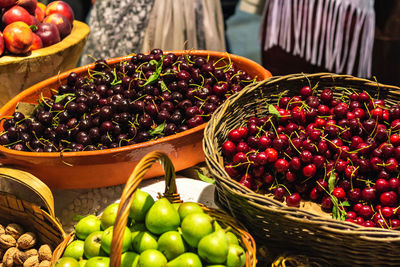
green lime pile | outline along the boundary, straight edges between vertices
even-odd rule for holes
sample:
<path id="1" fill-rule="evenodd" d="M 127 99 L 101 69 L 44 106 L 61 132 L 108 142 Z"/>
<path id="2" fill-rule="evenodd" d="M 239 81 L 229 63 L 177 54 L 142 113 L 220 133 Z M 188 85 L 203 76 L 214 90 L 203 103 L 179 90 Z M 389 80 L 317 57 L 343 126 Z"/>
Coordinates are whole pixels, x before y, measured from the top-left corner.
<path id="1" fill-rule="evenodd" d="M 128 224 L 123 235 L 121 263 L 121 267 L 199 267 L 203 266 L 216 267 L 242 267 L 246 265 L 246 257 L 244 249 L 240 246 L 238 238 L 229 228 L 223 229 L 214 218 L 207 214 L 203 210 L 197 203 L 189 202 L 178 204 L 172 204 L 164 197 L 156 201 L 147 193 L 138 189 L 130 209 Z M 119 204 L 115 203 L 107 207 L 100 218 L 90 215 L 81 219 L 75 226 L 76 239 L 68 245 L 64 252 L 63 257 L 58 260 L 55 267 L 100 267 L 109 266 L 110 262 L 109 258 L 114 224 Z"/>

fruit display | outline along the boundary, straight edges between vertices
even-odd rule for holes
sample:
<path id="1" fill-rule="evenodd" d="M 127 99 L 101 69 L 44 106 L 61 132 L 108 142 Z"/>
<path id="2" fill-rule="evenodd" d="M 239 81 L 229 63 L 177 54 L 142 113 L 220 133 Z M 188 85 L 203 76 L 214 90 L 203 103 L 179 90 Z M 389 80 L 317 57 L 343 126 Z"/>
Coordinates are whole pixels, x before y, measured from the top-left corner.
<path id="1" fill-rule="evenodd" d="M 14 223 L 10 223 L 5 227 L 0 224 L 0 251 L 2 266 L 12 267 L 13 266 L 29 266 L 50 267 L 50 264 L 52 256 L 52 248 L 47 244 L 40 244 L 38 240 L 37 235 L 33 232 L 26 232 L 21 225 Z"/>
<path id="2" fill-rule="evenodd" d="M 140 53 L 111 66 L 104 60 L 97 60 L 93 69 L 89 69 L 86 75 L 81 76 L 74 72 L 69 73 L 66 82 L 53 89 L 51 97 L 42 97 L 32 114 L 24 114 L 17 112 L 4 120 L 3 126 L 4 130 L 0 135 L 0 144 L 8 148 L 21 151 L 44 152 L 70 152 L 100 150 L 136 144 L 181 132 L 200 125 L 208 121 L 215 109 L 232 94 L 239 91 L 245 86 L 255 81 L 246 71 L 240 70 L 228 57 L 211 60 L 205 56 L 194 56 L 189 53 L 178 57 L 172 53 L 165 54 L 159 49 L 154 49 L 147 55 Z"/>
<path id="3" fill-rule="evenodd" d="M 190 202 L 171 204 L 167 198 L 161 198 L 155 201 L 148 193 L 137 189 L 130 209 L 128 223 L 124 230 L 122 237 L 122 245 L 121 266 L 175 267 L 180 266 L 192 267 L 205 266 L 216 266 L 241 267 L 246 265 L 246 253 L 235 233 L 229 227 L 225 228 L 211 215 L 207 214 L 198 203 Z M 89 215 L 81 219 L 75 226 L 75 238 L 65 249 L 61 258 L 55 263 L 55 267 L 72 266 L 109 266 L 112 236 L 119 204 L 115 203 L 108 206 L 100 217 Z"/>
<path id="4" fill-rule="evenodd" d="M 46 6 L 36 0 L 12 0 L 8 1 L 0 1 L 1 28 L 0 29 L 0 57 L 3 53 L 20 54 L 26 54 L 31 51 L 52 45 L 59 42 L 64 38 L 71 33 L 74 17 L 74 13 L 71 7 L 65 1 L 53 1 Z"/>
<path id="5" fill-rule="evenodd" d="M 303 86 L 289 96 L 284 92 L 279 95 L 277 102 L 265 104 L 265 115 L 255 116 L 241 123 L 241 126 L 231 130 L 222 146 L 226 172 L 234 179 L 244 186 L 262 194 L 271 194 L 276 200 L 285 201 L 288 206 L 299 207 L 302 200 L 309 200 L 320 204 L 323 210 L 332 213 L 333 218 L 353 222 L 367 227 L 398 228 L 400 224 L 399 215 L 399 198 L 400 190 L 399 173 L 400 149 L 400 104 L 388 105 L 384 99 L 373 97 L 365 91 L 346 89 L 344 94 L 335 94 L 335 88 L 320 89 Z M 317 96 L 316 90 L 321 90 Z"/>

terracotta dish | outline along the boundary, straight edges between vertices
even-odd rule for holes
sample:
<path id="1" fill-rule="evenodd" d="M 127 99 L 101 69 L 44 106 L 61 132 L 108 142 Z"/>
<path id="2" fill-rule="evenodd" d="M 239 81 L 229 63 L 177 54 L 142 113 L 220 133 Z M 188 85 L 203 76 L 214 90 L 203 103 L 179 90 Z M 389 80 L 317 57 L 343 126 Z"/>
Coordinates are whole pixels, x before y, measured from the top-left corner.
<path id="1" fill-rule="evenodd" d="M 0 145 L 0 162 L 4 164 L 10 164 L 34 174 L 51 188 L 93 188 L 121 184 L 125 183 L 132 171 L 143 156 L 154 150 L 162 151 L 168 154 L 177 171 L 187 168 L 205 160 L 202 148 L 203 131 L 206 123 L 183 132 L 155 140 L 118 148 L 93 151 L 71 152 L 60 153 L 24 152 L 12 150 Z M 50 96 L 50 89 L 55 89 L 64 82 L 71 71 L 82 75 L 95 66 L 91 64 L 68 71 L 39 83 L 25 90 L 10 101 L 0 109 L 0 117 L 11 115 L 14 111 L 18 102 L 36 103 L 42 93 L 45 96 Z M 258 64 L 248 59 L 239 56 L 229 55 L 238 68 L 246 71 L 253 77 L 257 77 L 257 80 L 263 80 L 271 76 L 271 73 Z M 189 53 L 193 55 L 202 55 L 217 59 L 228 56 L 228 54 L 220 52 L 192 50 L 188 51 L 171 51 L 177 55 Z M 163 169 L 159 166 L 153 166 L 146 174 L 146 178 L 163 175 Z M 130 56 L 107 60 L 108 64 L 113 64 L 130 59 Z M 0 125 L 0 131 L 4 130 Z"/>

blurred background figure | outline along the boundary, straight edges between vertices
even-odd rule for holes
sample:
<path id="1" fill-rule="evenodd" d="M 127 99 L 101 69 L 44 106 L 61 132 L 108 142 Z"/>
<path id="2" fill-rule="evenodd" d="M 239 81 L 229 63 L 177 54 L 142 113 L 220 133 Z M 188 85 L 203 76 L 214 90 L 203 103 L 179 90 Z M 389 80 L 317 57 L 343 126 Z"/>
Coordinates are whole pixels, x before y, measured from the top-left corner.
<path id="1" fill-rule="evenodd" d="M 263 65 L 267 66 L 273 74 L 277 75 L 302 72 L 310 73 L 324 71 L 349 74 L 361 77 L 371 77 L 372 57 L 375 21 L 374 0 L 356 0 L 352 1 L 344 0 L 268 0 L 264 6 L 261 30 L 262 59 Z"/>
<path id="2" fill-rule="evenodd" d="M 226 51 L 225 41 L 224 20 L 220 1 L 212 0 L 155 0 L 146 31 L 145 37 L 143 44 L 142 51 L 149 51 L 154 48 L 159 48 L 163 50 L 194 49 L 199 49 L 219 51 Z"/>
<path id="3" fill-rule="evenodd" d="M 391 0 L 379 1 L 375 1 L 376 21 L 374 45 L 372 61 L 372 74 L 376 76 L 379 82 L 400 86 L 400 10 L 400 0 Z"/>
<path id="4" fill-rule="evenodd" d="M 88 23 L 91 28 L 91 32 L 84 50 L 80 65 L 85 65 L 91 63 L 96 59 L 106 59 L 141 52 L 147 52 L 154 48 L 159 48 L 163 50 L 194 49 L 225 51 L 224 18 L 220 1 L 209 0 L 103 0 L 94 2 L 93 8 L 89 14 Z"/>
<path id="5" fill-rule="evenodd" d="M 127 55 L 139 51 L 142 45 L 150 13 L 155 0 L 96 0 L 94 4 L 89 16 L 88 22 L 91 29 L 90 34 L 82 54 L 81 65 L 91 64 L 96 59 L 104 59 Z"/>
<path id="6" fill-rule="evenodd" d="M 221 6 L 223 15 L 224 25 L 225 37 L 226 51 L 230 53 L 231 51 L 231 47 L 228 36 L 227 35 L 227 23 L 228 19 L 234 15 L 236 11 L 237 3 L 238 5 L 239 0 L 221 0 Z"/>

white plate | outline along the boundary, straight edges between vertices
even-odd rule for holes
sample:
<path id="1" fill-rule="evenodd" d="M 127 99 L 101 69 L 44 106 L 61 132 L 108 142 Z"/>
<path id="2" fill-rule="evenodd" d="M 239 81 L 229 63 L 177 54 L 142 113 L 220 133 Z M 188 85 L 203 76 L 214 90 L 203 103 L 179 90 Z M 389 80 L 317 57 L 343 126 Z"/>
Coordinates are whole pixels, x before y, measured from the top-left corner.
<path id="1" fill-rule="evenodd" d="M 55 200 L 56 215 L 60 220 L 63 226 L 64 230 L 68 233 L 73 230 L 73 226 L 77 223 L 73 219 L 74 215 L 81 215 L 83 216 L 91 214 L 99 215 L 106 207 L 112 203 L 119 202 L 122 191 L 125 185 L 119 185 L 103 188 L 92 189 L 64 190 L 54 190 L 53 193 Z M 177 190 L 182 200 L 186 202 L 188 201 L 201 203 L 209 207 L 217 208 L 214 202 L 214 194 L 215 186 L 211 184 L 198 180 L 182 177 L 176 177 Z M 149 193 L 154 199 L 158 198 L 159 193 L 163 194 L 165 190 L 165 183 L 164 178 L 154 178 L 143 181 L 139 186 L 142 190 Z"/>

